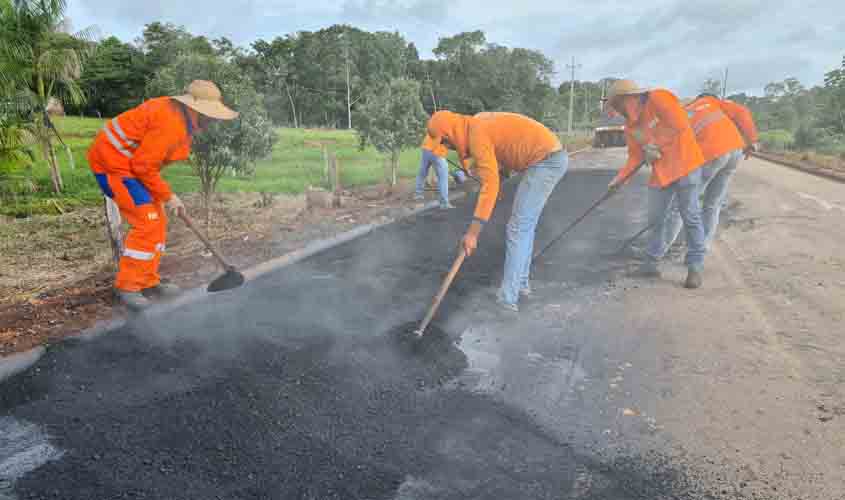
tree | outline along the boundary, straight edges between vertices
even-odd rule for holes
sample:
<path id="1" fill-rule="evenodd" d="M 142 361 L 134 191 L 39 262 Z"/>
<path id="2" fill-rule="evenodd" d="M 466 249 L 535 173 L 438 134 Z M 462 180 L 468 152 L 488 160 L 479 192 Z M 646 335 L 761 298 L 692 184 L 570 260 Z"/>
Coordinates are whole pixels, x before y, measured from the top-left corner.
<path id="1" fill-rule="evenodd" d="M 215 56 L 199 54 L 183 54 L 170 65 L 161 69 L 150 83 L 148 90 L 151 95 L 174 95 L 182 92 L 192 80 L 201 79 L 213 81 L 219 86 L 227 103 L 240 112 L 239 118 L 232 121 L 214 123 L 205 131 L 194 138 L 191 158 L 195 174 L 199 176 L 208 225 L 211 220 L 211 198 L 220 179 L 228 170 L 240 173 L 251 173 L 256 161 L 267 156 L 270 152 L 277 138 L 265 109 L 262 96 L 256 92 L 252 83 L 235 65 Z"/>
<path id="2" fill-rule="evenodd" d="M 87 98 L 82 110 L 89 114 L 95 114 L 99 116 L 114 116 L 143 102 L 146 82 L 150 77 L 143 53 L 135 47 L 123 43 L 115 37 L 109 37 L 98 44 L 86 62 L 80 81 Z"/>
<path id="3" fill-rule="evenodd" d="M 409 79 L 396 78 L 373 89 L 367 96 L 364 103 L 360 108 L 358 131 L 361 149 L 370 144 L 380 152 L 388 156 L 391 168 L 390 186 L 396 186 L 399 157 L 401 151 L 418 146 L 424 133 L 424 126 L 428 117 L 423 108 L 420 99 L 420 83 Z"/>
<path id="4" fill-rule="evenodd" d="M 823 120 L 823 124 L 840 134 L 845 134 L 845 58 L 844 56 L 840 68 L 826 73 L 824 83 L 824 90 L 826 97 L 828 111 L 826 112 Z"/>
<path id="5" fill-rule="evenodd" d="M 91 36 L 85 31 L 74 35 L 64 32 L 68 28 L 64 13 L 66 6 L 65 0 L 17 0 L 5 5 L 0 12 L 0 74 L 4 75 L 7 87 L 15 90 L 14 100 L 22 107 L 29 107 L 29 115 L 35 137 L 50 167 L 53 189 L 59 194 L 64 186 L 52 142 L 55 132 L 46 110 L 52 99 L 73 105 L 81 104 L 86 98 L 79 84 L 83 60 L 92 46 L 87 40 Z"/>

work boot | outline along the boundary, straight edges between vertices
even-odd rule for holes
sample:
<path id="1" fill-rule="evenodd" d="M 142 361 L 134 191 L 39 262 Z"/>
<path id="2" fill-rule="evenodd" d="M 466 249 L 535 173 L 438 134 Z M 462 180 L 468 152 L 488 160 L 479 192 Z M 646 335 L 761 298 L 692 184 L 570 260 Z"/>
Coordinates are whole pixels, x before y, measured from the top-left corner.
<path id="1" fill-rule="evenodd" d="M 136 312 L 140 312 L 150 307 L 153 303 L 141 292 L 134 292 L 115 289 L 115 292 L 120 302 L 124 304 L 129 310 Z"/>
<path id="2" fill-rule="evenodd" d="M 690 269 L 683 287 L 690 289 L 697 289 L 701 287 L 703 283 L 703 279 L 701 273 L 697 271 Z"/>
<path id="3" fill-rule="evenodd" d="M 496 303 L 502 310 L 513 313 L 519 313 L 519 308 L 517 304 L 511 304 L 504 301 L 498 298 L 497 297 Z"/>
<path id="4" fill-rule="evenodd" d="M 413 200 L 420 202 L 425 200 L 423 199 L 425 199 L 423 194 L 415 193 L 413 196 Z"/>
<path id="5" fill-rule="evenodd" d="M 176 285 L 169 283 L 159 283 L 158 285 L 143 290 L 142 292 L 143 296 L 149 299 L 166 300 L 171 300 L 179 296 L 182 292 L 181 288 Z"/>
<path id="6" fill-rule="evenodd" d="M 647 260 L 641 263 L 636 274 L 639 276 L 647 278 L 661 278 L 661 273 L 657 262 L 652 260 Z"/>

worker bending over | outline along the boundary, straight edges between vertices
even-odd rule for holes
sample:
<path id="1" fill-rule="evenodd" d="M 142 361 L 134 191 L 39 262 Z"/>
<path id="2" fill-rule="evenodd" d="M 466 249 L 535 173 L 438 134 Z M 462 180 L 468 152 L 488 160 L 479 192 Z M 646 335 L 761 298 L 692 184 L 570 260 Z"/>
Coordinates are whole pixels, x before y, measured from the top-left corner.
<path id="1" fill-rule="evenodd" d="M 568 159 L 557 136 L 541 124 L 525 116 L 513 113 L 480 113 L 472 117 L 446 111 L 434 113 L 428 124 L 428 132 L 434 142 L 455 150 L 463 164 L 474 161 L 474 173 L 479 177 L 481 185 L 473 220 L 461 242 L 463 249 L 469 257 L 478 246 L 478 237 L 484 225 L 491 217 L 500 191 L 500 166 L 511 171 L 524 171 L 524 176 L 518 187 L 506 233 L 506 252 L 503 281 L 497 295 L 497 302 L 507 310 L 518 312 L 519 295 L 527 295 L 531 291 L 529 279 L 535 233 L 539 218 L 549 195 L 567 171 Z"/>
<path id="2" fill-rule="evenodd" d="M 183 203 L 161 176 L 161 170 L 169 163 L 188 159 L 191 151 L 192 137 L 206 128 L 212 119 L 229 120 L 236 118 L 239 114 L 223 105 L 220 89 L 212 82 L 197 80 L 189 85 L 184 96 L 153 98 L 107 122 L 96 138 L 88 153 L 89 164 L 103 193 L 114 201 L 123 217 L 131 226 L 124 243 L 124 248 L 114 286 L 119 299 L 132 310 L 141 310 L 151 305 L 150 298 L 169 298 L 179 294 L 179 288 L 171 284 L 162 284 L 158 273 L 160 258 L 165 248 L 167 221 L 164 207 L 179 217 L 186 211 Z"/>
<path id="3" fill-rule="evenodd" d="M 704 234 L 699 197 L 702 179 L 701 170 L 704 160 L 701 150 L 696 141 L 686 113 L 675 95 L 664 89 L 647 90 L 639 87 L 631 80 L 620 80 L 613 83 L 609 91 L 608 103 L 626 119 L 625 132 L 628 148 L 628 161 L 611 182 L 608 188 L 616 189 L 629 179 L 643 162 L 651 166 L 652 172 L 649 184 L 649 222 L 651 229 L 645 260 L 641 267 L 641 273 L 647 276 L 660 276 L 658 262 L 662 254 L 664 226 L 667 222 L 667 213 L 676 198 L 688 241 L 688 250 L 685 261 L 689 271 L 684 285 L 688 288 L 699 288 L 702 284 L 702 274 L 705 252 Z"/>
<path id="4" fill-rule="evenodd" d="M 730 182 L 744 152 L 746 159 L 757 149 L 758 133 L 750 110 L 744 106 L 727 100 L 722 100 L 712 94 L 704 94 L 700 95 L 686 106 L 690 122 L 706 162 L 702 169 L 703 190 L 702 203 L 702 218 L 705 236 L 705 245 L 708 250 L 717 230 L 721 210 L 725 203 Z M 671 220 L 665 227 L 664 241 L 661 257 L 670 249 L 680 233 L 682 222 L 676 206 L 670 214 Z"/>
<path id="5" fill-rule="evenodd" d="M 416 179 L 415 193 L 414 198 L 420 201 L 424 199 L 423 193 L 424 185 L 430 166 L 434 164 L 438 181 L 439 205 L 441 209 L 446 209 L 453 208 L 449 200 L 449 169 L 446 161 L 447 149 L 441 144 L 434 144 L 430 136 L 426 135 L 421 146 L 422 153 L 420 167 Z"/>

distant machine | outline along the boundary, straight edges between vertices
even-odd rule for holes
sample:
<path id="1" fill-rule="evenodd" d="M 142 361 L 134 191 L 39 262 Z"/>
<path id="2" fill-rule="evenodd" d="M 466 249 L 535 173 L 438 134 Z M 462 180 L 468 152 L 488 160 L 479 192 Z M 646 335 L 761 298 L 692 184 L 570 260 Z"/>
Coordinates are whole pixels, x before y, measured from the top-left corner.
<path id="1" fill-rule="evenodd" d="M 607 107 L 607 111 L 603 112 L 600 119 L 599 126 L 594 129 L 593 147 L 597 148 L 618 147 L 622 147 L 626 145 L 624 130 L 625 118 Z"/>

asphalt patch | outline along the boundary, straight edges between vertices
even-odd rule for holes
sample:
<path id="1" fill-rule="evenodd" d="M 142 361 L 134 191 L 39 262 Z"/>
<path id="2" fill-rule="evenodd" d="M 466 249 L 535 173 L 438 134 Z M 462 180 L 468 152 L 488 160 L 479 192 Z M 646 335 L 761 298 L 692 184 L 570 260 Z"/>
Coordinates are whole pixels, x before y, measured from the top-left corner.
<path id="1" fill-rule="evenodd" d="M 451 259 L 451 252 L 472 214 L 467 202 L 447 219 L 416 218 L 417 223 L 398 224 L 247 284 L 235 294 L 220 294 L 160 319 L 135 323 L 89 341 L 73 341 L 52 346 L 34 366 L 0 384 L 0 418 L 44 432 L 58 457 L 7 481 L 17 499 L 330 499 L 455 499 L 478 498 L 560 499 L 699 498 L 678 485 L 678 473 L 655 473 L 648 459 L 630 471 L 596 463 L 558 438 L 566 429 L 549 432 L 518 408 L 445 382 L 463 370 L 468 362 L 447 333 L 432 326 L 420 344 L 402 335 L 417 326 L 404 323 L 429 301 Z M 497 282 L 503 253 L 503 226 L 508 214 L 501 208 L 486 229 L 483 245 L 463 270 L 445 300 L 438 321 L 447 325 L 477 289 Z M 583 243 L 607 228 L 583 225 L 580 239 L 561 243 L 561 255 L 578 265 L 561 265 L 559 256 L 547 256 L 537 266 L 539 275 L 552 280 L 592 280 L 603 271 L 594 265 L 595 247 Z M 545 238 L 551 237 L 606 186 L 609 176 L 584 176 L 553 198 L 544 216 Z"/>

